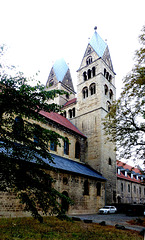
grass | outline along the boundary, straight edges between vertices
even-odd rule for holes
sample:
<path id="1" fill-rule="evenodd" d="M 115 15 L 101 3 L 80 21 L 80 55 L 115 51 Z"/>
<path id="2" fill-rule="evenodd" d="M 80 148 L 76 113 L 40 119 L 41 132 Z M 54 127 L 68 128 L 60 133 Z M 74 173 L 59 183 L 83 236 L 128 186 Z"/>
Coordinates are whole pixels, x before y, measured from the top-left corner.
<path id="1" fill-rule="evenodd" d="M 33 240 L 33 239 L 37 240 L 41 239 L 45 240 L 49 239 L 58 240 L 56 239 L 63 240 L 70 240 L 74 239 L 79 240 L 122 240 L 142 240 L 143 238 L 139 233 L 135 231 L 125 230 L 119 230 L 112 226 L 101 226 L 95 223 L 88 224 L 83 222 L 78 222 L 62 221 L 55 217 L 45 217 L 43 223 L 40 223 L 36 220 L 32 218 L 8 218 L 10 219 L 2 218 L 0 220 L 0 240 L 17 240 L 21 239 L 28 240 Z"/>

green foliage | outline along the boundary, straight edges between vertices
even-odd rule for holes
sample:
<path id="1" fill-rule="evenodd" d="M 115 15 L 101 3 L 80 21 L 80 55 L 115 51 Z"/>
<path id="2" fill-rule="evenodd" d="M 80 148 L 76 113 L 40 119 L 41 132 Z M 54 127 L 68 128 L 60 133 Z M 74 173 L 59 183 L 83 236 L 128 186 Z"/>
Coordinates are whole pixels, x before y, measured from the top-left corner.
<path id="1" fill-rule="evenodd" d="M 75 222 L 67 221 L 63 220 L 63 221 L 53 217 L 44 218 L 44 221 L 41 225 L 37 220 L 29 219 L 31 218 L 0 219 L 0 240 L 13 239 L 36 239 L 34 240 L 41 239 L 51 239 L 70 240 L 74 239 L 79 240 L 107 240 L 119 240 L 123 239 L 128 240 L 142 240 L 143 237 L 138 232 L 129 230 L 119 230 L 112 226 L 101 226 L 95 223 L 90 224 L 86 224 L 82 222 Z"/>
<path id="2" fill-rule="evenodd" d="M 38 212 L 39 208 L 44 213 L 61 213 L 61 198 L 67 198 L 53 188 L 53 180 L 47 171 L 52 169 L 48 163 L 53 161 L 48 149 L 48 145 L 50 141 L 55 143 L 56 145 L 60 145 L 60 139 L 64 137 L 45 127 L 48 120 L 41 115 L 41 111 L 52 112 L 59 112 L 61 107 L 53 103 L 54 104 L 48 104 L 48 99 L 53 99 L 56 95 L 66 93 L 58 90 L 49 91 L 42 85 L 38 82 L 35 86 L 31 86 L 28 81 L 22 74 L 18 74 L 14 77 L 4 74 L 0 78 L 0 160 L 0 191 L 13 191 L 25 206 L 25 210 L 30 211 L 34 217 L 42 221 L 42 218 Z M 70 198 L 66 200 L 70 202 Z"/>
<path id="3" fill-rule="evenodd" d="M 116 142 L 120 157 L 127 158 L 133 157 L 135 159 L 139 158 L 143 159 L 145 156 L 145 108 L 144 110 L 145 102 L 145 25 L 142 30 L 142 34 L 139 37 L 140 42 L 141 46 L 139 50 L 135 52 L 135 64 L 132 70 L 124 79 L 124 86 L 120 98 L 111 105 L 110 113 L 109 111 L 104 122 L 104 127 L 105 131 L 108 136 L 108 140 Z"/>

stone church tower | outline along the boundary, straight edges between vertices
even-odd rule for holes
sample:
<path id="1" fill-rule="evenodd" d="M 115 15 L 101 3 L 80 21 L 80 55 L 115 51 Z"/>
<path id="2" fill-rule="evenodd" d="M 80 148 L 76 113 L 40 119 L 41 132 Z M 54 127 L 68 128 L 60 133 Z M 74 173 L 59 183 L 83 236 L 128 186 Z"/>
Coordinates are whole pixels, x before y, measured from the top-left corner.
<path id="1" fill-rule="evenodd" d="M 78 128 L 81 131 L 87 136 L 88 142 L 88 149 L 86 162 L 92 167 L 96 170 L 100 172 L 107 179 L 106 190 L 106 204 L 115 202 L 116 196 L 116 155 L 114 149 L 115 147 L 113 143 L 107 142 L 106 137 L 104 134 L 103 126 L 102 122 L 109 110 L 110 106 L 112 102 L 116 98 L 115 75 L 108 47 L 106 44 L 95 30 L 94 34 L 87 47 L 83 58 L 80 67 L 77 72 L 78 73 L 77 92 L 77 98 L 76 117 L 72 121 Z"/>
<path id="2" fill-rule="evenodd" d="M 73 84 L 69 68 L 63 59 L 56 61 L 51 70 L 46 85 L 48 90 L 55 89 L 66 90 L 69 94 L 59 96 L 53 101 L 62 106 L 63 113 L 61 113 L 73 123 L 87 138 L 87 149 L 85 146 L 85 163 L 89 164 L 94 169 L 101 173 L 107 180 L 106 187 L 106 204 L 110 204 L 116 202 L 116 155 L 114 150 L 115 146 L 113 143 L 107 142 L 107 137 L 105 136 L 102 123 L 109 110 L 111 103 L 116 98 L 115 75 L 107 43 L 100 37 L 95 28 L 95 31 L 87 47 L 79 68 L 77 72 L 78 73 L 77 88 L 77 95 L 75 95 Z"/>

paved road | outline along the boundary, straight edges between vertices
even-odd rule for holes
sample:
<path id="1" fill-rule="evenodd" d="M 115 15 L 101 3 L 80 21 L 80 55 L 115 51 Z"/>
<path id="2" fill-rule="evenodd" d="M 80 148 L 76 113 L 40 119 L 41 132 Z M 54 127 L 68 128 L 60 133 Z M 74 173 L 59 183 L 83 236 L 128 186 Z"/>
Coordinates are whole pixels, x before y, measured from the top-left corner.
<path id="1" fill-rule="evenodd" d="M 74 216 L 73 214 L 73 217 L 78 217 L 82 220 L 89 219 L 87 220 L 91 220 L 96 223 L 101 223 L 99 222 L 105 221 L 106 223 L 106 225 L 111 225 L 115 226 L 117 224 L 125 226 L 126 230 L 127 229 L 133 230 L 140 231 L 144 228 L 142 226 L 134 225 L 130 225 L 130 224 L 126 222 L 133 219 L 135 219 L 138 217 L 133 217 L 127 216 L 124 214 L 111 214 L 105 215 L 93 214 L 90 214 L 86 215 L 76 215 Z M 142 218 L 141 216 L 140 218 Z"/>

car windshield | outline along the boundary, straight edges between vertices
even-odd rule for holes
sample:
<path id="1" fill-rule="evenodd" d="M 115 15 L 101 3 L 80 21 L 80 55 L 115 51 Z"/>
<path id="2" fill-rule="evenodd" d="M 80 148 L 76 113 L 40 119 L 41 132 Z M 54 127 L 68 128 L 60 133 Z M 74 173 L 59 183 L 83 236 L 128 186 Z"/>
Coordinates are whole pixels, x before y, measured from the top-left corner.
<path id="1" fill-rule="evenodd" d="M 106 207 L 102 207 L 105 209 L 109 209 L 111 207 L 104 206 Z"/>

